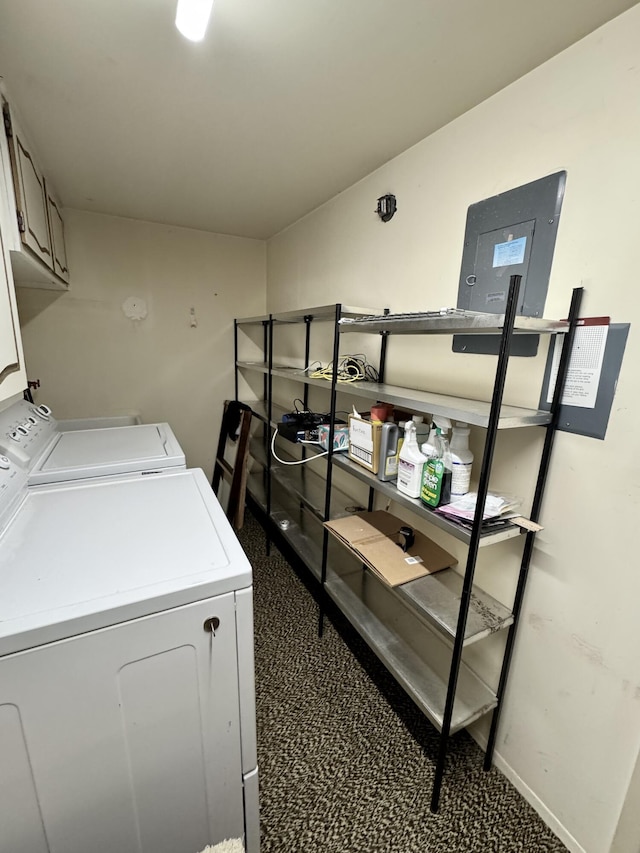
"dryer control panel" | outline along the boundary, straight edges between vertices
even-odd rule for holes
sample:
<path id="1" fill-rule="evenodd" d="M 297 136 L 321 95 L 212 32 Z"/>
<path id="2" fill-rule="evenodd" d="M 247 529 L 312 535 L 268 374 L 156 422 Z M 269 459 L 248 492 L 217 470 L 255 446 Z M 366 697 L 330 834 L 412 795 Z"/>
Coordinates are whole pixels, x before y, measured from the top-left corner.
<path id="1" fill-rule="evenodd" d="M 0 453 L 0 532 L 3 527 L 3 520 L 11 515 L 13 507 L 25 490 L 27 482 L 27 476 L 26 471 L 4 454 Z"/>
<path id="2" fill-rule="evenodd" d="M 34 404 L 24 400 L 20 400 L 0 413 L 0 454 L 4 455 L 28 469 L 55 438 L 58 434 L 57 423 L 50 408 L 44 404 Z"/>

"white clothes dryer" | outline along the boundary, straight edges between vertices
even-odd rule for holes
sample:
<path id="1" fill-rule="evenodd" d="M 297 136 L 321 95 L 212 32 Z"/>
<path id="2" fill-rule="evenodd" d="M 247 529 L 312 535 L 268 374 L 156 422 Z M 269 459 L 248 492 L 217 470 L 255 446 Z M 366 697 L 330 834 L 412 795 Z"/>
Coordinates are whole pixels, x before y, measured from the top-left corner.
<path id="1" fill-rule="evenodd" d="M 226 838 L 243 837 L 247 853 L 259 852 L 258 779 L 256 745 L 251 568 L 202 470 L 163 472 L 154 477 L 117 477 L 27 488 L 27 474 L 5 456 L 0 462 L 0 850 L 15 853 L 192 853 Z"/>
<path id="2" fill-rule="evenodd" d="M 170 469 L 184 469 L 186 465 L 184 453 L 168 423 L 147 424 L 63 431 L 59 428 L 50 408 L 45 405 L 36 405 L 22 399 L 0 413 L 0 452 L 28 470 L 30 486 L 81 479 L 128 474 L 149 474 Z"/>

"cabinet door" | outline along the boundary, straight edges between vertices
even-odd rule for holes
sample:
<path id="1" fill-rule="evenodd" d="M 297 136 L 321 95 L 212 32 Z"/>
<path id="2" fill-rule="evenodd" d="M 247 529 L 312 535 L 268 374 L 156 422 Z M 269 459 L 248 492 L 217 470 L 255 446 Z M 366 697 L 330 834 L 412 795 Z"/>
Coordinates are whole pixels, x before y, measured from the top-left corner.
<path id="1" fill-rule="evenodd" d="M 34 160 L 25 141 L 24 135 L 11 115 L 10 128 L 10 148 L 20 232 L 23 244 L 27 247 L 51 269 L 53 269 L 52 255 L 48 223 L 46 190 L 43 177 Z"/>
<path id="2" fill-rule="evenodd" d="M 68 267 L 64 231 L 64 225 L 59 205 L 47 187 L 46 198 L 47 196 L 48 215 L 49 221 L 53 271 L 67 283 L 69 280 L 69 272 Z"/>
<path id="3" fill-rule="evenodd" d="M 209 844 L 244 834 L 237 644 L 233 593 L 2 658 L 0 663 L 0 853 L 88 853 L 171 853 L 202 850 Z M 204 622 L 214 616 L 220 620 L 214 634 L 203 629 Z"/>
<path id="4" fill-rule="evenodd" d="M 5 383 L 9 384 L 9 378 L 20 372 L 18 340 L 18 324 L 13 308 L 11 272 L 8 263 L 8 255 L 5 251 L 1 231 L 0 234 L 0 401 L 16 391 L 12 388 L 8 395 L 3 393 Z"/>

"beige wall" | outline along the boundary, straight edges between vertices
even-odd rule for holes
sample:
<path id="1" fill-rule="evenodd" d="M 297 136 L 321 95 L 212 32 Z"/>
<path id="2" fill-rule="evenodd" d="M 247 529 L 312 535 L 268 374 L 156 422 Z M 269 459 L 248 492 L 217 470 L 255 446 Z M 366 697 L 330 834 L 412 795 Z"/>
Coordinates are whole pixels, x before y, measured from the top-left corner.
<path id="1" fill-rule="evenodd" d="M 234 396 L 233 369 L 233 317 L 265 312 L 265 243 L 67 209 L 65 216 L 72 284 L 69 292 L 61 295 L 25 288 L 18 288 L 19 311 L 29 379 L 40 379 L 37 401 L 49 403 L 60 418 L 139 412 L 145 422 L 169 421 L 186 453 L 188 465 L 212 471 L 223 399 Z M 121 305 L 132 295 L 147 302 L 148 316 L 138 322 L 125 317 Z M 194 308 L 197 326 L 190 327 L 190 308 Z"/>
<path id="2" fill-rule="evenodd" d="M 561 169 L 569 173 L 545 315 L 565 317 L 572 287 L 584 284 L 583 316 L 610 315 L 613 321 L 633 323 L 605 442 L 563 433 L 558 436 L 531 573 L 497 748 L 497 761 L 571 849 L 600 853 L 609 850 L 640 743 L 639 578 L 636 555 L 640 471 L 637 433 L 640 416 L 636 367 L 640 355 L 635 324 L 640 306 L 636 279 L 640 188 L 640 5 L 417 145 L 270 241 L 268 248 L 268 310 L 284 310 L 331 302 L 417 310 L 455 304 L 467 205 Z M 494 362 L 486 357 L 451 354 L 448 340 L 391 340 L 388 381 L 480 396 L 488 393 Z M 515 482 L 528 501 L 531 496 L 529 461 L 540 446 L 533 430 L 501 440 L 498 450 L 497 485 Z M 510 371 L 508 401 L 537 404 L 542 357 L 518 360 Z M 512 547 L 497 546 L 480 566 L 480 577 L 497 595 L 510 595 L 515 558 Z M 399 211 L 391 222 L 383 225 L 372 212 L 378 195 L 395 192 Z M 638 853 L 640 832 L 624 849 Z M 479 726 L 474 734 L 482 742 L 487 727 Z"/>

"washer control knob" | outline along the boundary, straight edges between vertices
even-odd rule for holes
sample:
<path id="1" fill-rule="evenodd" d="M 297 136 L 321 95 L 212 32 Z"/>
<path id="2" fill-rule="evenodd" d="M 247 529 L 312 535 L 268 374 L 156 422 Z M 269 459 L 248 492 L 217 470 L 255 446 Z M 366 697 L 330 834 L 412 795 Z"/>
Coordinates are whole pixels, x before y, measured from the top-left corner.
<path id="1" fill-rule="evenodd" d="M 48 421 L 51 414 L 51 409 L 47 406 L 43 404 L 33 408 L 32 411 L 39 417 L 43 420 Z"/>
<path id="2" fill-rule="evenodd" d="M 21 425 L 17 426 L 16 431 L 18 433 L 22 436 L 28 436 L 28 430 L 24 425 Z"/>
<path id="3" fill-rule="evenodd" d="M 12 431 L 8 434 L 10 439 L 14 441 L 19 442 L 20 441 L 20 437 L 17 431 L 13 430 L 15 431 Z"/>
<path id="4" fill-rule="evenodd" d="M 0 469 L 2 469 L 6 470 L 10 468 L 10 461 L 7 456 L 1 455 L 0 456 Z"/>
<path id="5" fill-rule="evenodd" d="M 30 426 L 35 426 L 38 422 L 36 418 L 32 416 L 29 416 L 27 420 L 28 424 L 32 425 Z"/>

